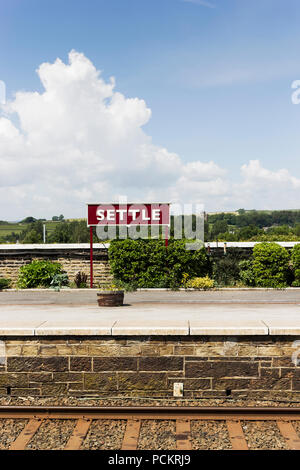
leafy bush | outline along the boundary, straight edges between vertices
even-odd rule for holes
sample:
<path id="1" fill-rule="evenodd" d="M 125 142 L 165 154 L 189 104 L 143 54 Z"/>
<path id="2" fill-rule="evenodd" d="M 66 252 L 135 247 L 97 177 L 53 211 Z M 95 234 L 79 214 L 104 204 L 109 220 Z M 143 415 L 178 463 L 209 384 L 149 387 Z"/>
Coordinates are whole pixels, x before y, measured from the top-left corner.
<path id="1" fill-rule="evenodd" d="M 289 254 L 285 248 L 275 243 L 261 243 L 255 245 L 253 251 L 253 270 L 255 277 L 256 286 L 265 287 L 282 288 L 287 286 L 289 278 Z"/>
<path id="2" fill-rule="evenodd" d="M 292 284 L 295 287 L 300 287 L 300 244 L 296 244 L 293 248 L 291 255 L 291 259 L 294 271 L 294 280 Z"/>
<path id="3" fill-rule="evenodd" d="M 19 272 L 18 287 L 21 288 L 32 288 L 41 286 L 42 287 L 49 287 L 55 275 L 62 274 L 62 268 L 59 263 L 55 263 L 48 261 L 39 260 L 35 260 L 30 263 L 21 267 Z"/>
<path id="4" fill-rule="evenodd" d="M 294 268 L 296 269 L 300 269 L 300 243 L 294 246 L 291 253 L 291 258 L 293 265 Z"/>
<path id="5" fill-rule="evenodd" d="M 292 284 L 293 287 L 300 287 L 300 269 L 296 269 L 294 272 L 294 278 L 295 278 Z"/>
<path id="6" fill-rule="evenodd" d="M 135 240 L 128 239 L 124 240 L 115 240 L 110 243 L 109 252 L 110 265 L 115 279 L 127 284 L 132 284 L 138 287 L 149 287 L 147 288 L 159 287 L 178 288 L 181 284 L 184 273 L 187 273 L 190 277 L 203 276 L 210 273 L 210 266 L 209 261 L 204 249 L 198 250 L 185 250 L 185 240 L 170 240 L 168 249 L 165 248 L 163 240 Z"/>
<path id="7" fill-rule="evenodd" d="M 83 272 L 78 271 L 76 275 L 75 276 L 74 282 L 75 282 L 77 288 L 85 288 L 87 287 L 87 283 L 88 275 Z"/>
<path id="8" fill-rule="evenodd" d="M 214 286 L 214 280 L 211 279 L 207 276 L 203 277 L 197 277 L 193 278 L 187 282 L 187 286 L 188 288 L 201 289 L 205 290 L 212 289 Z"/>
<path id="9" fill-rule="evenodd" d="M 5 289 L 10 287 L 11 281 L 10 279 L 6 278 L 0 278 L 0 290 Z"/>
<path id="10" fill-rule="evenodd" d="M 239 272 L 240 279 L 243 284 L 247 286 L 255 286 L 255 275 L 254 273 L 252 260 L 244 260 L 239 263 L 240 274 Z"/>

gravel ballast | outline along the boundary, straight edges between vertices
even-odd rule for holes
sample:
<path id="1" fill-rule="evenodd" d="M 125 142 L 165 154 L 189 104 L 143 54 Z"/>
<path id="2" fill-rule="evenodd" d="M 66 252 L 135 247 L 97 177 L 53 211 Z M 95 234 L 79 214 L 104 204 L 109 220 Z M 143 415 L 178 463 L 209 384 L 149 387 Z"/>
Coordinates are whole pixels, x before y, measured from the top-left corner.
<path id="1" fill-rule="evenodd" d="M 3 449 L 8 449 L 22 431 L 26 425 L 28 421 L 27 419 L 4 419 L 0 421 L 0 449 L 5 450 Z"/>
<path id="2" fill-rule="evenodd" d="M 91 424 L 89 430 L 85 439 L 82 445 L 82 449 L 95 450 L 103 449 L 104 450 L 116 450 L 121 448 L 122 442 L 126 427 L 126 420 L 103 420 L 99 421 L 95 420 Z"/>
<path id="3" fill-rule="evenodd" d="M 191 434 L 192 448 L 196 450 L 222 450 L 231 449 L 231 445 L 226 424 L 225 421 L 220 421 L 216 422 L 212 421 L 192 420 L 191 423 Z"/>
<path id="4" fill-rule="evenodd" d="M 89 406 L 93 406 L 97 407 L 106 406 L 120 406 L 124 407 L 133 406 L 172 406 L 176 407 L 183 406 L 191 406 L 208 407 L 210 406 L 235 407 L 294 407 L 292 408 L 300 407 L 300 401 L 282 400 L 263 400 L 245 399 L 209 398 L 193 399 L 155 398 L 133 397 L 107 397 L 103 398 L 83 397 L 42 397 L 29 396 L 25 397 L 0 397 L 0 406 Z"/>
<path id="5" fill-rule="evenodd" d="M 175 421 L 167 420 L 153 421 L 155 420 L 143 420 L 141 426 L 139 441 L 138 450 L 176 450 L 176 440 L 175 436 L 176 430 L 175 425 Z"/>
<path id="6" fill-rule="evenodd" d="M 282 436 L 275 422 L 257 421 L 249 421 L 241 423 L 244 433 L 248 446 L 252 450 L 281 450 L 288 449 L 286 445 L 285 440 Z"/>
<path id="7" fill-rule="evenodd" d="M 67 442 L 73 431 L 75 425 L 75 421 L 67 419 L 55 420 L 46 420 L 42 423 L 37 431 L 27 445 L 26 449 L 37 450 L 35 449 L 44 450 L 62 450 L 65 446 Z"/>

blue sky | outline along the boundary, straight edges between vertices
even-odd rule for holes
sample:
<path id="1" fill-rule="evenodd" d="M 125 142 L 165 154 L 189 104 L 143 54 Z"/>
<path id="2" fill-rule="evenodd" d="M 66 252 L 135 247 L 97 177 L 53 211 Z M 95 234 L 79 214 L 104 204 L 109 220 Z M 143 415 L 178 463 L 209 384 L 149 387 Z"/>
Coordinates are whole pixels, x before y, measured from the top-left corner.
<path id="1" fill-rule="evenodd" d="M 239 187 L 218 199 L 215 194 L 203 201 L 210 210 L 237 208 L 243 204 L 250 208 L 299 207 L 299 185 L 300 172 L 299 143 L 300 106 L 291 103 L 291 83 L 300 77 L 299 41 L 300 4 L 297 0 L 64 0 L 0 0 L 2 13 L 0 20 L 0 79 L 6 83 L 8 100 L 14 100 L 15 92 L 22 91 L 43 93 L 43 87 L 36 70 L 43 63 L 54 63 L 58 57 L 66 64 L 70 50 L 82 52 L 102 74 L 105 81 L 114 75 L 116 82 L 115 90 L 128 98 L 144 99 L 153 116 L 143 125 L 143 131 L 152 138 L 153 144 L 179 156 L 183 164 L 196 161 L 207 162 L 213 161 L 217 166 L 226 170 L 226 183 L 229 188 L 240 183 L 241 167 L 259 159 L 259 178 L 263 178 L 266 170 L 268 183 L 273 178 L 275 186 L 281 180 L 278 171 L 283 168 L 288 172 L 280 191 L 291 190 L 288 178 L 294 178 L 295 192 L 286 199 L 279 193 L 262 192 L 260 199 L 251 198 L 251 189 L 247 183 L 248 199 L 238 199 Z M 12 122 L 18 123 L 17 116 L 11 116 Z M 64 210 L 73 212 L 71 205 Z M 143 197 L 140 189 L 136 196 Z M 263 189 L 263 181 L 257 192 Z"/>

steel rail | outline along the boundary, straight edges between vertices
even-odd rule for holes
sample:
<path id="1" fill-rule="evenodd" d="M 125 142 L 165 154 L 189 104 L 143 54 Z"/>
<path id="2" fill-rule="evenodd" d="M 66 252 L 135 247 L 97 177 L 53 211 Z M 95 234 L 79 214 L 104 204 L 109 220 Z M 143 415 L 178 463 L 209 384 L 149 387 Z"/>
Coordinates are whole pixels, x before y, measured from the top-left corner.
<path id="1" fill-rule="evenodd" d="M 0 419 L 8 416 L 15 417 L 26 417 L 39 416 L 53 418 L 77 418 L 80 416 L 100 418 L 113 418 L 126 419 L 132 416 L 136 418 L 149 419 L 160 419 L 159 417 L 165 417 L 169 419 L 185 418 L 196 419 L 240 419 L 243 417 L 248 420 L 266 419 L 268 420 L 285 419 L 291 419 L 296 420 L 300 419 L 300 408 L 294 407 L 219 407 L 155 406 L 135 406 L 125 407 L 113 406 L 97 407 L 92 406 L 84 407 L 80 406 L 76 407 L 72 406 L 0 406 Z"/>

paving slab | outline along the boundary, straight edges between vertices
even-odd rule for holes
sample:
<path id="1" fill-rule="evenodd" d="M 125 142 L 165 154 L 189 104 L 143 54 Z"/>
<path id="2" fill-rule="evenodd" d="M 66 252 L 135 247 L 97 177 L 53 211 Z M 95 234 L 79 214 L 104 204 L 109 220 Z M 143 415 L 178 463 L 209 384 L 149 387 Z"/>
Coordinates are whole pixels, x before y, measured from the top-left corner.
<path id="1" fill-rule="evenodd" d="M 81 306 L 74 307 L 69 305 L 63 306 L 46 305 L 22 306 L 1 306 L 0 313 L 0 334 L 5 335 L 49 335 L 111 335 L 112 327 L 117 318 L 116 311 L 112 312 L 100 312 L 99 307 Z"/>
<path id="2" fill-rule="evenodd" d="M 35 332 L 35 329 L 30 328 L 22 327 L 19 328 L 14 325 L 9 325 L 8 323 L 8 325 L 4 327 L 0 326 L 0 336 L 34 336 Z"/>
<path id="3" fill-rule="evenodd" d="M 236 321 L 228 319 L 218 322 L 214 319 L 204 319 L 200 320 L 190 320 L 190 335 L 225 335 L 236 336 L 245 335 L 268 335 L 269 331 L 267 327 L 262 320 L 241 319 L 240 321 Z"/>
<path id="4" fill-rule="evenodd" d="M 99 325 L 93 325 L 86 327 L 79 326 L 61 325 L 54 325 L 46 323 L 44 327 L 37 328 L 33 331 L 35 336 L 107 336 L 112 334 L 112 326 L 108 323 L 104 323 L 103 326 Z"/>
<path id="5" fill-rule="evenodd" d="M 276 315 L 270 316 L 266 316 L 264 320 L 268 327 L 270 335 L 296 335 L 294 336 L 300 335 L 300 310 L 299 315 L 295 316 L 296 315 L 287 315 L 280 317 Z"/>
<path id="6" fill-rule="evenodd" d="M 282 305 L 280 306 L 271 306 L 273 308 L 265 309 L 261 317 L 263 321 L 268 327 L 269 331 L 269 335 L 300 335 L 300 305 Z"/>
<path id="7" fill-rule="evenodd" d="M 68 308 L 61 308 L 54 307 L 44 310 L 45 320 L 42 325 L 41 325 L 35 329 L 35 335 L 40 335 L 44 336 L 49 335 L 111 335 L 113 326 L 117 320 L 118 316 L 116 309 L 113 309 L 109 311 L 101 311 L 98 306 L 92 307 L 88 306 L 84 307 L 76 307 L 68 306 Z"/>
<path id="8" fill-rule="evenodd" d="M 112 329 L 112 334 L 116 336 L 127 335 L 189 335 L 189 322 L 186 316 L 174 318 L 174 313 L 170 312 L 164 312 L 164 315 L 157 312 L 144 312 L 147 316 L 128 315 L 124 318 L 117 320 Z"/>
<path id="9" fill-rule="evenodd" d="M 267 309 L 265 305 L 258 304 L 257 306 L 243 306 L 235 304 L 231 305 L 226 304 L 221 306 L 211 305 L 203 305 L 200 311 L 195 309 L 189 314 L 190 331 L 190 335 L 268 335 L 268 328 L 262 319 L 264 314 Z"/>
<path id="10" fill-rule="evenodd" d="M 27 316 L 23 309 L 18 309 L 16 312 L 15 309 L 5 309 L 1 308 L 0 313 L 0 335 L 7 336 L 30 336 L 34 335 L 35 329 L 37 327 L 41 324 L 43 320 L 41 318 L 33 316 L 32 317 L 31 313 Z"/>

